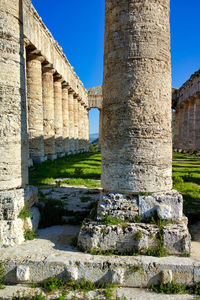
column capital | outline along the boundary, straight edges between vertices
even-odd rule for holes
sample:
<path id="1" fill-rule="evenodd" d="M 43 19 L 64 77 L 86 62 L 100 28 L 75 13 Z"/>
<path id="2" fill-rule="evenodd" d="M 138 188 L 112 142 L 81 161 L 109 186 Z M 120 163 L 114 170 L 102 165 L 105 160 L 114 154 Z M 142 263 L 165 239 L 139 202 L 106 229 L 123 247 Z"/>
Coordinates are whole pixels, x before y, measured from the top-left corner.
<path id="1" fill-rule="evenodd" d="M 45 59 L 42 55 L 40 51 L 36 50 L 32 50 L 34 51 L 27 51 L 27 60 L 29 61 L 33 60 L 37 60 L 41 62 L 42 64 L 45 60 Z"/>
<path id="2" fill-rule="evenodd" d="M 70 86 L 68 90 L 69 94 L 75 95 L 74 94 L 76 93 L 74 91 Z"/>
<path id="3" fill-rule="evenodd" d="M 62 82 L 62 88 L 65 89 L 69 89 L 69 83 L 64 80 Z"/>
<path id="4" fill-rule="evenodd" d="M 54 76 L 54 82 L 61 82 L 62 84 L 63 80 L 63 79 L 61 75 L 57 73 L 55 73 Z"/>
<path id="5" fill-rule="evenodd" d="M 78 100 L 77 98 L 79 97 L 77 93 L 74 92 L 73 97 L 74 95 L 74 98 Z"/>
<path id="6" fill-rule="evenodd" d="M 57 71 L 53 68 L 53 64 L 48 63 L 48 64 L 43 65 L 42 70 L 43 73 L 49 73 L 53 74 Z"/>

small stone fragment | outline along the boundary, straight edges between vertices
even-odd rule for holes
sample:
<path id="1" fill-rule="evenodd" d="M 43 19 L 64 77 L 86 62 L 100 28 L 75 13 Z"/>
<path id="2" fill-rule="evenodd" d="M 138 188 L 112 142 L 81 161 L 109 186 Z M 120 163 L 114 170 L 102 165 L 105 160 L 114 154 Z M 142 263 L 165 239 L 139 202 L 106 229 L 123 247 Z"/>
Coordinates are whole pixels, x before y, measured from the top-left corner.
<path id="1" fill-rule="evenodd" d="M 30 271 L 29 266 L 20 265 L 18 266 L 17 267 L 16 275 L 17 279 L 18 282 L 22 282 L 29 281 L 30 279 Z"/>

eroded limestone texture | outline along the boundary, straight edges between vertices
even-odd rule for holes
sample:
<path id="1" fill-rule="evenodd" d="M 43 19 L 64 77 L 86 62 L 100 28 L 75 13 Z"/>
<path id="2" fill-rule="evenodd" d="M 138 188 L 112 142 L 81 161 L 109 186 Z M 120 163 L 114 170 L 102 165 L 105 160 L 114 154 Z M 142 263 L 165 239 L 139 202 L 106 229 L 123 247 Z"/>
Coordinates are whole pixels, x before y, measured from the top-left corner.
<path id="1" fill-rule="evenodd" d="M 135 192 L 157 192 L 170 190 L 172 186 L 171 175 L 172 144 L 171 139 L 171 78 L 170 45 L 169 6 L 169 0 L 159 1 L 150 0 L 146 1 L 130 0 L 132 1 L 107 0 L 105 8 L 105 40 L 104 63 L 103 102 L 102 149 L 102 187 L 107 191 L 124 192 L 128 193 Z"/>
<path id="2" fill-rule="evenodd" d="M 0 39 L 1 43 L 0 52 L 1 57 L 0 64 L 0 96 L 1 100 L 0 111 L 0 125 L 1 123 L 0 137 L 0 190 L 4 190 L 18 188 L 24 186 L 28 183 L 28 170 L 27 166 L 28 162 L 28 143 L 26 121 L 26 109 L 25 86 L 25 73 L 23 51 L 24 53 L 23 30 L 22 24 L 19 21 L 19 1 L 15 0 L 10 0 L 6 1 L 1 1 L 0 9 L 1 21 L 1 32 Z"/>
<path id="3" fill-rule="evenodd" d="M 74 136 L 75 132 L 74 125 L 74 102 L 73 93 L 71 92 L 70 91 L 68 95 L 68 99 L 69 107 L 68 105 L 69 111 L 69 149 L 70 153 L 74 153 L 75 149 L 75 145 Z"/>
<path id="4" fill-rule="evenodd" d="M 54 118 L 55 138 L 55 152 L 58 156 L 59 155 L 63 152 L 63 117 L 62 95 L 62 83 L 61 85 L 62 79 L 55 77 L 54 80 Z"/>
<path id="5" fill-rule="evenodd" d="M 86 251 L 90 249 L 124 251 L 145 251 L 158 246 L 159 234 L 163 245 L 170 254 L 190 253 L 190 236 L 183 215 L 183 203 L 182 196 L 175 191 L 171 191 L 172 185 L 172 173 L 171 108 L 171 72 L 170 51 L 169 0 L 158 1 L 152 0 L 105 0 L 105 39 L 102 120 L 102 138 L 101 142 L 102 158 L 102 166 L 101 185 L 103 189 L 97 211 L 97 222 L 84 222 L 79 237 L 79 246 Z M 181 223 L 165 226 L 162 230 L 157 226 L 148 223 L 154 214 L 161 220 L 177 220 Z M 103 223 L 112 224 L 110 220 L 120 223 L 118 219 L 127 220 L 128 224 L 114 225 L 103 225 Z M 134 223 L 141 218 L 141 223 Z"/>
<path id="6" fill-rule="evenodd" d="M 160 230 L 157 226 L 152 224 L 136 223 L 131 223 L 108 226 L 110 225 L 104 225 L 94 222 L 88 221 L 90 222 L 85 221 L 82 227 L 79 235 L 79 239 L 78 246 L 85 251 L 94 250 L 101 250 L 105 251 L 110 250 L 116 250 L 120 252 L 134 252 L 145 253 L 150 248 L 156 249 L 160 241 Z M 164 227 L 162 231 L 163 247 L 167 249 L 169 254 L 184 254 L 190 253 L 190 237 L 188 234 L 187 226 L 183 223 L 178 224 L 171 224 Z"/>
<path id="7" fill-rule="evenodd" d="M 64 153 L 68 153 L 70 148 L 69 147 L 69 112 L 68 95 L 68 89 L 66 85 L 66 84 L 63 83 L 62 90 L 62 106 L 63 124 L 63 151 Z"/>
<path id="8" fill-rule="evenodd" d="M 28 58 L 27 63 L 27 92 L 28 114 L 28 122 L 29 144 L 29 150 L 30 156 L 34 161 L 39 162 L 45 160 L 44 153 L 44 142 L 43 119 L 43 112 L 42 89 L 42 67 L 41 63 L 44 61 L 43 57 L 31 54 L 28 54 L 27 57 Z"/>
<path id="9" fill-rule="evenodd" d="M 54 95 L 53 80 L 53 76 L 54 70 L 50 68 L 46 67 L 48 68 L 43 68 L 42 80 L 43 90 L 43 113 L 44 117 L 43 121 L 44 131 L 44 136 L 45 154 L 50 158 L 54 158 L 55 154 L 55 141 L 54 120 Z"/>
<path id="10" fill-rule="evenodd" d="M 183 218 L 183 197 L 177 191 L 173 190 L 167 193 L 157 193 L 150 195 L 145 196 L 139 195 L 130 195 L 115 193 L 102 193 L 98 205 L 98 220 L 107 215 L 111 215 L 116 218 L 119 218 L 123 220 L 133 221 L 135 216 L 139 215 L 143 218 L 148 218 L 156 213 L 158 217 L 163 219 L 180 220 Z"/>
<path id="11" fill-rule="evenodd" d="M 75 153 L 78 153 L 79 148 L 78 137 L 78 104 L 77 97 L 74 96 L 74 149 Z"/>
<path id="12" fill-rule="evenodd" d="M 173 102 L 173 107 L 176 111 L 175 116 L 175 131 L 174 144 L 173 146 L 175 151 L 184 152 L 199 152 L 200 148 L 200 139 L 199 135 L 200 121 L 199 113 L 200 91 L 200 70 L 196 71 L 181 87 L 174 92 L 172 98 Z"/>

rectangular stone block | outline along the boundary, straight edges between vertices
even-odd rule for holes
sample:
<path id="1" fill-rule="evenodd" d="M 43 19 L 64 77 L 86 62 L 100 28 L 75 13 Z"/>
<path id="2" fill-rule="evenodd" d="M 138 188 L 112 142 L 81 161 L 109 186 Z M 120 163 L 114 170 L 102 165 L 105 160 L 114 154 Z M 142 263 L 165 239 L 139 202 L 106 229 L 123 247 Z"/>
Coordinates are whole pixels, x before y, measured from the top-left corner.
<path id="1" fill-rule="evenodd" d="M 162 241 L 162 246 L 167 250 L 168 254 L 174 255 L 179 254 L 186 254 L 190 253 L 190 236 L 187 227 L 184 223 L 165 225 L 162 230 L 157 226 L 152 224 L 136 223 L 124 223 L 116 225 L 103 225 L 99 222 L 89 220 L 85 220 L 82 225 L 78 240 L 78 245 L 83 251 L 96 250 L 101 250 L 105 251 L 110 250 L 114 250 L 120 252 L 128 252 L 133 253 L 135 252 L 145 254 L 148 249 L 156 249 Z"/>
<path id="2" fill-rule="evenodd" d="M 144 217 L 149 217 L 157 211 L 157 215 L 163 219 L 170 219 L 181 220 L 183 216 L 183 198 L 181 194 L 174 190 L 171 191 L 163 193 L 155 193 L 151 195 L 147 196 L 139 196 L 139 214 Z"/>
<path id="3" fill-rule="evenodd" d="M 138 210 L 139 212 L 138 205 L 138 196 L 131 195 L 129 196 L 124 194 L 118 193 L 102 193 L 98 204 L 98 219 L 101 219 L 102 216 L 110 215 L 114 217 L 119 218 L 123 220 L 127 220 L 132 221 L 135 216 L 138 215 Z"/>
<path id="4" fill-rule="evenodd" d="M 0 248 L 3 247 L 13 246 L 17 244 L 21 244 L 24 240 L 24 239 L 23 220 L 18 218 L 18 219 L 6 221 L 7 220 L 0 220 Z"/>
<path id="5" fill-rule="evenodd" d="M 17 218 L 21 210 L 25 207 L 29 210 L 38 200 L 38 196 L 37 198 L 38 193 L 38 189 L 36 187 L 32 186 L 28 186 L 24 188 L 5 191 L 0 191 L 0 220 L 13 220 Z"/>

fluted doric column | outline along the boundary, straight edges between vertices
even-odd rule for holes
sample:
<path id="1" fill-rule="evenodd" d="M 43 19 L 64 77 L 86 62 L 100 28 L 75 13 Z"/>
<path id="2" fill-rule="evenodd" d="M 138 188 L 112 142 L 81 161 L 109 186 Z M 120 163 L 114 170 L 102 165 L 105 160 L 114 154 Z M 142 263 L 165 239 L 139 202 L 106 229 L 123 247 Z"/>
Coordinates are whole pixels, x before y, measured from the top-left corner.
<path id="1" fill-rule="evenodd" d="M 99 150 L 101 150 L 101 146 L 102 132 L 102 111 L 103 110 L 99 109 L 99 141 L 98 146 Z"/>
<path id="2" fill-rule="evenodd" d="M 184 138 L 184 106 L 182 103 L 179 107 L 179 149 L 178 147 L 179 151 L 183 150 Z"/>
<path id="3" fill-rule="evenodd" d="M 195 116 L 196 110 L 196 106 L 195 99 L 191 99 L 189 102 L 188 109 L 188 127 L 188 150 L 192 152 L 195 151 L 196 143 L 195 138 L 196 130 L 195 125 L 196 114 Z"/>
<path id="4" fill-rule="evenodd" d="M 180 107 L 176 107 L 175 116 L 175 121 L 174 136 L 174 145 L 173 147 L 177 152 L 179 148 L 179 146 L 180 133 L 179 129 L 180 123 L 179 125 L 180 121 Z"/>
<path id="5" fill-rule="evenodd" d="M 133 223 L 134 216 L 140 215 L 141 220 L 153 213 L 157 214 L 160 218 L 180 220 L 179 224 L 167 227 L 161 231 L 163 244 L 170 254 L 190 253 L 190 236 L 186 226 L 182 219 L 183 215 L 182 210 L 183 201 L 179 193 L 171 190 L 172 186 L 172 150 L 171 127 L 171 71 L 169 15 L 170 16 L 169 0 L 105 0 L 105 42 L 104 61 L 102 143 L 101 147 L 102 153 L 102 164 L 101 183 L 103 190 L 99 201 L 97 215 L 97 222 L 85 222 L 79 235 L 78 246 L 87 251 L 93 248 L 104 251 L 109 250 L 124 251 L 145 253 L 144 249 L 157 248 L 156 234 L 152 232 L 152 224 Z M 121 225 L 109 225 L 109 228 L 102 224 L 102 219 L 107 215 L 129 221 L 125 230 Z M 139 241 L 132 235 L 140 233 Z M 144 228 L 151 235 L 152 239 L 144 233 Z"/>
<path id="6" fill-rule="evenodd" d="M 64 82 L 63 81 L 62 88 L 62 106 L 63 124 L 63 151 L 66 155 L 67 154 L 70 152 L 69 137 L 69 109 L 68 92 L 68 85 Z"/>
<path id="7" fill-rule="evenodd" d="M 196 120 L 195 125 L 195 147 L 196 151 L 200 151 L 200 95 L 198 95 L 195 100 L 196 103 L 195 108 L 196 106 L 195 117 Z"/>
<path id="8" fill-rule="evenodd" d="M 33 203 L 34 198 L 33 189 L 28 185 L 28 144 L 27 125 L 26 102 L 25 71 L 24 48 L 23 21 L 23 8 L 20 1 L 15 0 L 0 1 L 1 30 L 0 41 L 1 54 L 0 65 L 0 148 L 0 248 L 12 246 L 19 244 L 24 241 L 24 220 L 18 218 L 19 212 L 26 206 L 28 209 Z M 37 188 L 35 191 L 35 197 L 37 197 Z M 26 204 L 30 199 L 29 206 Z"/>
<path id="9" fill-rule="evenodd" d="M 78 134 L 78 102 L 77 97 L 79 96 L 75 95 L 74 96 L 74 149 L 75 153 L 78 153 L 79 149 Z"/>
<path id="10" fill-rule="evenodd" d="M 80 121 L 80 136 L 81 152 L 84 152 L 84 105 L 85 104 L 81 103 L 80 108 L 80 117 L 79 115 Z"/>
<path id="11" fill-rule="evenodd" d="M 62 80 L 61 76 L 57 75 L 55 76 L 54 77 L 54 119 L 55 139 L 55 152 L 59 157 L 62 156 L 63 152 L 63 116 L 62 97 Z"/>
<path id="12" fill-rule="evenodd" d="M 188 143 L 189 135 L 189 116 L 188 111 L 189 113 L 188 106 L 189 106 L 188 102 L 185 102 L 184 104 L 183 121 L 183 129 L 182 133 L 183 147 L 184 152 L 187 152 L 189 149 Z"/>
<path id="13" fill-rule="evenodd" d="M 69 107 L 68 105 L 69 111 L 69 151 L 70 153 L 74 153 L 75 151 L 74 133 L 74 100 L 73 93 L 70 89 L 69 91 L 68 97 L 68 101 Z"/>
<path id="14" fill-rule="evenodd" d="M 54 90 L 53 77 L 54 69 L 52 69 L 48 67 L 43 67 L 42 83 L 43 85 L 43 113 L 44 123 L 43 121 L 44 129 L 44 139 L 45 153 L 48 157 L 48 159 L 53 160 L 57 157 L 55 153 L 55 136 L 54 115 Z"/>
<path id="15" fill-rule="evenodd" d="M 82 119 L 81 121 L 82 116 L 81 101 L 80 97 L 79 99 L 78 97 L 78 146 L 79 144 L 78 148 L 80 153 L 82 152 Z"/>
<path id="16" fill-rule="evenodd" d="M 42 63 L 45 59 L 41 56 L 39 56 L 28 53 L 27 56 L 27 92 L 28 114 L 28 123 L 29 143 L 29 147 L 30 157 L 36 162 L 41 162 L 45 160 L 44 142 L 43 119 L 43 111 L 42 88 Z"/>

